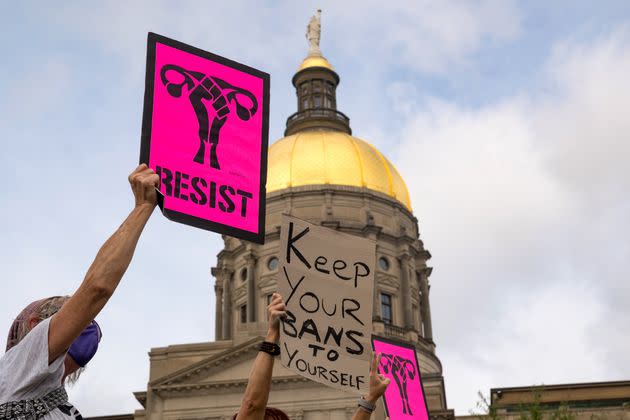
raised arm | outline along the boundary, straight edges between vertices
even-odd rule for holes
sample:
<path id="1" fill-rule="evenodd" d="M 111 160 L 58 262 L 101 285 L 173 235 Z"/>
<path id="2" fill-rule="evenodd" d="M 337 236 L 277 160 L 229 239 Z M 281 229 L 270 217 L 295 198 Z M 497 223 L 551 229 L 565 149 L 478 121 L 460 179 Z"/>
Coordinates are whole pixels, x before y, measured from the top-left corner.
<path id="1" fill-rule="evenodd" d="M 272 373 L 274 362 L 274 357 L 267 353 L 260 351 L 255 359 L 254 364 L 250 373 L 248 384 L 236 420 L 263 420 L 268 400 L 271 385 Z M 286 309 L 282 297 L 278 294 L 274 292 L 271 303 L 268 306 L 267 310 L 269 317 L 269 328 L 265 341 L 275 343 L 279 340 L 279 327 L 280 319 L 286 315 Z"/>
<path id="2" fill-rule="evenodd" d="M 391 380 L 378 373 L 378 367 L 380 364 L 381 354 L 373 354 L 370 375 L 370 384 L 369 395 L 362 397 L 370 404 L 375 407 L 378 400 L 385 392 Z M 352 420 L 369 420 L 372 414 L 359 406 L 356 410 Z"/>
<path id="3" fill-rule="evenodd" d="M 129 176 L 129 180 L 135 199 L 135 204 L 134 208 L 126 219 L 114 234 L 106 241 L 97 254 L 82 283 L 72 296 L 50 321 L 48 341 L 49 347 L 49 362 L 54 361 L 69 348 L 72 343 L 101 310 L 112 295 L 131 261 L 137 242 L 144 227 L 156 206 L 156 195 L 155 188 L 159 183 L 159 176 L 144 164 L 140 164 Z"/>

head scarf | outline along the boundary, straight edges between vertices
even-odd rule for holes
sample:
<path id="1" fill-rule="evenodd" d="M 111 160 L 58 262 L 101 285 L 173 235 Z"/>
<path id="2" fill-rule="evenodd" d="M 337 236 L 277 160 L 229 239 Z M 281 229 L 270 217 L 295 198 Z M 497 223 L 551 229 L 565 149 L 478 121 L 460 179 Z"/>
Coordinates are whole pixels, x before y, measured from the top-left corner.
<path id="1" fill-rule="evenodd" d="M 27 307 L 23 309 L 13 322 L 10 328 L 7 340 L 6 351 L 8 351 L 22 340 L 30 330 L 29 321 L 32 317 L 32 315 L 36 315 L 39 321 L 43 320 L 50 317 L 59 310 L 64 303 L 69 299 L 69 296 L 54 296 L 30 303 Z"/>

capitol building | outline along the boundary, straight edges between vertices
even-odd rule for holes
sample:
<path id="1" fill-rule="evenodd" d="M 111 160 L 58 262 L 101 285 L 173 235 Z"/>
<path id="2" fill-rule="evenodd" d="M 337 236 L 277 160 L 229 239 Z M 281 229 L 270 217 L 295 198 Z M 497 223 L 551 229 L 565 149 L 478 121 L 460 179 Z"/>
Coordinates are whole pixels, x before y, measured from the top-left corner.
<path id="1" fill-rule="evenodd" d="M 258 345 L 266 333 L 266 307 L 271 295 L 277 289 L 281 214 L 287 214 L 343 232 L 371 239 L 377 244 L 373 324 L 374 334 L 403 341 L 416 347 L 429 409 L 433 418 L 453 418 L 453 412 L 447 408 L 442 368 L 433 339 L 429 293 L 431 269 L 427 264 L 431 256 L 420 239 L 418 221 L 413 213 L 407 186 L 395 167 L 381 152 L 364 140 L 353 136 L 349 118 L 337 108 L 336 90 L 341 78 L 320 51 L 312 51 L 300 65 L 292 80 L 297 96 L 297 111 L 287 118 L 285 137 L 270 145 L 268 161 L 266 232 L 264 246 L 226 236 L 216 264 L 212 269 L 216 303 L 215 342 L 174 345 L 150 350 L 150 375 L 147 389 L 134 394 L 144 408 L 125 418 L 142 419 L 230 419 L 238 411 Z M 295 420 L 349 420 L 356 409 L 356 396 L 337 391 L 306 379 L 284 368 L 278 361 L 275 365 L 269 406 L 280 408 Z M 381 420 L 385 417 L 382 403 L 372 418 Z"/>
<path id="2" fill-rule="evenodd" d="M 414 214 L 407 186 L 394 165 L 376 148 L 367 141 L 353 136 L 349 117 L 337 108 L 336 90 L 341 79 L 329 61 L 316 49 L 312 48 L 292 78 L 297 98 L 297 111 L 287 118 L 284 136 L 270 146 L 268 160 L 266 226 L 264 246 L 226 236 L 216 264 L 211 270 L 215 294 L 215 341 L 190 344 L 183 343 L 151 349 L 149 354 L 150 372 L 147 388 L 133 393 L 143 408 L 132 414 L 98 417 L 102 420 L 155 420 L 159 419 L 228 420 L 238 411 L 252 365 L 267 329 L 266 307 L 279 279 L 280 224 L 283 213 L 317 224 L 376 242 L 376 268 L 373 301 L 373 334 L 415 346 L 431 420 L 447 420 L 456 418 L 447 403 L 443 371 L 433 334 L 430 299 L 431 255 L 421 238 L 418 220 Z M 294 420 L 350 420 L 357 406 L 356 397 L 311 381 L 284 368 L 277 359 L 274 368 L 272 386 L 268 405 L 282 409 Z M 615 395 L 616 413 L 627 415 L 621 405 L 630 402 L 630 382 L 556 386 L 556 402 L 568 397 L 581 401 L 614 400 L 605 396 Z M 510 411 L 530 395 L 527 387 L 495 389 L 491 391 L 492 402 L 499 407 L 504 403 L 501 413 L 509 417 Z M 381 401 L 372 418 L 378 420 L 386 419 Z"/>

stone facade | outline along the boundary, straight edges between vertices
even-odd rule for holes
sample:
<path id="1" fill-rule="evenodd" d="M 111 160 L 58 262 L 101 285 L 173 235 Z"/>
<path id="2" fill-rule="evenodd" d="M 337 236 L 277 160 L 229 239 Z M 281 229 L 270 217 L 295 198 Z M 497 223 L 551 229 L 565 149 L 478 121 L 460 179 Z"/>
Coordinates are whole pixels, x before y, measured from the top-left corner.
<path id="1" fill-rule="evenodd" d="M 265 244 L 259 245 L 224 235 L 224 246 L 212 271 L 215 295 L 215 342 L 177 345 L 150 350 L 150 376 L 147 390 L 134 394 L 144 408 L 133 414 L 135 419 L 228 420 L 238 411 L 258 345 L 267 331 L 266 309 L 270 296 L 277 290 L 281 215 L 286 214 L 350 234 L 371 239 L 377 244 L 373 323 L 374 334 L 413 345 L 416 349 L 429 409 L 433 417 L 447 420 L 454 418 L 452 410 L 448 410 L 441 364 L 435 352 L 429 300 L 431 267 L 426 266 L 430 256 L 419 237 L 418 221 L 411 212 L 407 188 L 394 166 L 376 149 L 359 139 L 351 137 L 349 118 L 337 110 L 336 89 L 340 79 L 325 58 L 308 56 L 292 79 L 298 101 L 298 111 L 287 119 L 286 142 L 279 141 L 269 149 Z M 335 420 L 350 419 L 357 408 L 357 397 L 310 381 L 284 368 L 277 362 L 274 367 L 272 389 L 268 405 L 282 409 L 295 420 Z M 386 417 L 380 403 L 372 418 L 382 420 Z M 316 173 L 323 182 L 314 184 L 311 175 Z M 297 156 L 299 163 L 287 162 Z"/>
<path id="2" fill-rule="evenodd" d="M 437 418 L 453 418 L 453 413 L 447 408 L 441 364 L 435 353 L 430 316 L 428 279 L 431 271 L 426 264 L 430 255 L 418 237 L 417 220 L 402 204 L 385 195 L 367 189 L 328 185 L 296 187 L 269 194 L 267 201 L 267 233 L 264 245 L 258 245 L 225 236 L 225 248 L 219 253 L 217 266 L 211 270 L 215 277 L 216 325 L 216 341 L 211 343 L 176 345 L 152 350 L 150 354 L 150 378 L 147 391 L 135 394 L 145 408 L 135 413 L 135 419 L 227 419 L 238 410 L 258 344 L 266 332 L 266 315 L 267 297 L 276 290 L 278 268 L 271 260 L 278 257 L 280 222 L 283 213 L 359 236 L 367 237 L 377 242 L 377 259 L 386 258 L 389 265 L 377 265 L 373 324 L 375 334 L 412 343 L 416 346 L 430 412 Z M 350 419 L 356 407 L 356 397 L 327 388 L 296 375 L 276 363 L 269 405 L 285 410 L 292 419 L 314 420 Z M 392 324 L 383 322 L 379 298 L 381 291 L 392 296 Z M 382 403 L 373 418 L 381 420 L 385 418 Z"/>

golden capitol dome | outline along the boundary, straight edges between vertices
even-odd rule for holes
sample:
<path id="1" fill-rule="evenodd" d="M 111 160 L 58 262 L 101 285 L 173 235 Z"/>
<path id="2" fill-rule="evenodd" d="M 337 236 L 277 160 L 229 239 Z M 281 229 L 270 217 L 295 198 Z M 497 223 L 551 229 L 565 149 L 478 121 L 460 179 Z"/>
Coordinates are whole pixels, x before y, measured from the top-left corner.
<path id="1" fill-rule="evenodd" d="M 360 139 L 339 131 L 325 130 L 312 130 L 299 132 L 283 138 L 274 143 L 269 150 L 267 184 L 267 193 L 287 188 L 308 185 L 324 185 L 328 184 L 363 187 L 383 193 L 403 203 L 407 209 L 411 211 L 411 204 L 406 184 L 396 169 L 375 147 Z"/>
<path id="2" fill-rule="evenodd" d="M 372 145 L 352 135 L 348 116 L 337 110 L 336 89 L 340 79 L 319 48 L 320 24 L 319 13 L 312 18 L 307 29 L 307 36 L 310 46 L 309 53 L 298 69 L 292 80 L 295 87 L 298 101 L 298 111 L 287 118 L 285 136 L 269 147 L 268 158 L 267 193 L 289 188 L 310 185 L 339 185 L 366 188 L 383 193 L 399 201 L 411 212 L 411 205 L 408 191 L 405 183 L 395 167 Z"/>

